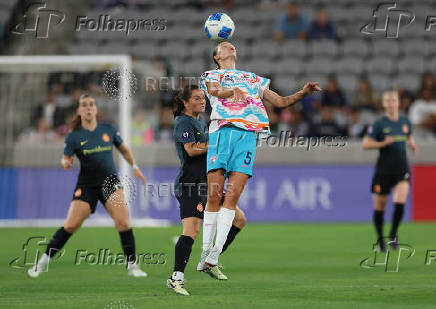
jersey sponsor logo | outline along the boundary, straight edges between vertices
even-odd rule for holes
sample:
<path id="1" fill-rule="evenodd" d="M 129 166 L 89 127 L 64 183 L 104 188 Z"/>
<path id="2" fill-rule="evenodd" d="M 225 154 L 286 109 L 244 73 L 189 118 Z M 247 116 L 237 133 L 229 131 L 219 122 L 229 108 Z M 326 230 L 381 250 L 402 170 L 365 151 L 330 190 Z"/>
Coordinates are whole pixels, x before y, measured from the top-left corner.
<path id="1" fill-rule="evenodd" d="M 89 140 L 84 140 L 86 141 L 81 141 L 80 144 L 81 146 L 85 145 L 88 141 Z"/>
<path id="2" fill-rule="evenodd" d="M 392 130 L 388 127 L 384 128 L 383 127 L 383 132 L 386 133 L 390 133 L 391 131 Z"/>
<path id="3" fill-rule="evenodd" d="M 92 149 L 87 149 L 83 150 L 83 154 L 86 155 L 101 152 L 106 151 L 110 151 L 112 150 L 112 146 L 107 146 L 103 147 L 99 146 Z"/>
<path id="4" fill-rule="evenodd" d="M 409 132 L 409 128 L 405 123 L 402 127 L 402 132 L 406 134 Z"/>
<path id="5" fill-rule="evenodd" d="M 82 193 L 82 192 L 81 188 L 79 188 L 75 191 L 74 196 L 76 197 L 80 197 Z"/>
<path id="6" fill-rule="evenodd" d="M 110 138 L 108 134 L 104 133 L 102 136 L 102 140 L 105 142 L 109 142 L 110 140 Z"/>

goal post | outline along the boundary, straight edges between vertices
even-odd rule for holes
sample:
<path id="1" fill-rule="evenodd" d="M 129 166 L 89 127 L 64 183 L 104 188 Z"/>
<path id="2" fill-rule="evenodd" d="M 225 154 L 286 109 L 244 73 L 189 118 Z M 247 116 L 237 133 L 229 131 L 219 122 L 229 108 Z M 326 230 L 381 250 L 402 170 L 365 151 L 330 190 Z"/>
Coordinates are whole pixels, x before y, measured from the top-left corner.
<path id="1" fill-rule="evenodd" d="M 43 55 L 39 56 L 0 56 L 0 82 L 4 84 L 0 86 L 0 108 L 5 112 L 0 118 L 4 123 L 2 128 L 0 124 L 0 139 L 6 150 L 13 149 L 18 134 L 12 129 L 17 126 L 16 114 L 20 112 L 19 108 L 15 106 L 16 102 L 24 100 L 32 100 L 32 92 L 23 100 L 22 93 L 29 88 L 34 88 L 33 93 L 37 93 L 39 87 L 45 83 L 32 81 L 33 76 L 40 74 L 46 76 L 54 72 L 69 72 L 78 73 L 118 69 L 123 72 L 132 72 L 132 64 L 131 57 L 127 55 Z M 120 74 L 117 118 L 120 132 L 126 145 L 131 147 L 131 116 L 132 112 L 131 91 L 127 74 Z M 16 218 L 4 219 L 7 215 L 0 218 L 0 226 L 50 226 L 57 225 L 63 220 L 44 217 L 36 219 Z M 133 218 L 132 222 L 136 225 L 152 226 L 169 224 L 164 220 L 154 220 L 149 217 Z M 131 167 L 120 154 L 118 162 L 120 177 L 132 177 Z M 107 218 L 89 218 L 87 225 L 105 226 L 109 224 Z M 12 160 L 9 153 L 9 159 L 0 161 L 0 168 L 11 166 Z M 13 76 L 20 76 L 13 89 Z M 33 159 L 28 153 L 28 162 Z M 27 165 L 32 167 L 32 161 Z M 21 198 L 17 192 L 17 199 Z M 30 115 L 30 110 L 25 112 Z M 129 191 L 124 193 L 129 196 Z M 41 92 L 48 89 L 40 89 Z M 126 186 L 124 190 L 130 190 Z M 33 83 L 36 85 L 29 86 Z"/>

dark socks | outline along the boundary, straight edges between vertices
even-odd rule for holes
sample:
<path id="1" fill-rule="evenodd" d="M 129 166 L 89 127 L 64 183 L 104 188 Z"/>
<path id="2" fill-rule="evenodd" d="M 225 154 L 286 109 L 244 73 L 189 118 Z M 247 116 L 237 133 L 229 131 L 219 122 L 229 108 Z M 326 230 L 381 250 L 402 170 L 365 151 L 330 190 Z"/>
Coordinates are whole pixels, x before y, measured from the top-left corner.
<path id="1" fill-rule="evenodd" d="M 47 246 L 45 253 L 50 256 L 51 259 L 59 250 L 61 250 L 72 234 L 68 232 L 63 228 L 65 227 L 61 227 L 55 233 Z"/>
<path id="2" fill-rule="evenodd" d="M 394 237 L 397 236 L 397 232 L 404 213 L 404 204 L 402 203 L 395 203 L 395 207 L 392 219 L 392 225 L 390 235 L 390 237 Z"/>
<path id="3" fill-rule="evenodd" d="M 192 246 L 194 242 L 194 239 L 188 236 L 182 235 L 181 235 L 178 240 L 175 247 L 175 258 L 174 271 L 176 271 L 184 273 L 185 268 L 187 264 L 192 250 Z"/>
<path id="4" fill-rule="evenodd" d="M 381 239 L 383 236 L 383 231 L 384 215 L 384 211 L 382 211 L 374 210 L 373 218 L 373 222 L 377 233 L 378 239 Z"/>
<path id="5" fill-rule="evenodd" d="M 232 243 L 236 236 L 240 231 L 241 230 L 237 227 L 233 225 L 232 226 L 228 234 L 225 244 L 224 243 L 223 248 L 221 254 L 226 250 L 228 246 Z"/>
<path id="6" fill-rule="evenodd" d="M 129 263 L 130 262 L 134 262 L 136 261 L 135 250 L 135 242 L 133 233 L 132 229 L 128 229 L 130 230 L 119 232 L 121 242 L 123 251 Z"/>

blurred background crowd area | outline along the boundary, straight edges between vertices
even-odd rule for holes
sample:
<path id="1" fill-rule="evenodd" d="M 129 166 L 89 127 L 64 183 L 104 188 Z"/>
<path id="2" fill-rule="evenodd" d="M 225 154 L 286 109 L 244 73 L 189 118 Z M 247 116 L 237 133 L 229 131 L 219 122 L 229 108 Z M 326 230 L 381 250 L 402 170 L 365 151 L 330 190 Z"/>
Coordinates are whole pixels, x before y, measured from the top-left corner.
<path id="1" fill-rule="evenodd" d="M 401 5 L 415 13 L 417 27 L 405 27 L 400 39 L 387 39 L 381 35 L 368 36 L 361 33 L 360 28 L 371 20 L 377 1 L 298 1 L 290 3 L 283 1 L 179 1 L 115 0 L 83 1 L 87 17 L 109 14 L 113 19 L 122 18 L 126 19 L 151 16 L 166 19 L 166 31 L 139 31 L 127 35 L 122 32 L 76 31 L 70 39 L 57 45 L 56 54 L 130 54 L 133 60 L 133 70 L 138 82 L 138 89 L 132 97 L 132 144 L 145 145 L 157 142 L 165 143 L 172 142 L 173 119 L 172 108 L 174 95 L 186 84 L 198 79 L 202 72 L 214 68 L 212 57 L 213 43 L 208 41 L 203 31 L 203 24 L 208 14 L 220 11 L 226 11 L 236 23 L 236 32 L 231 41 L 236 47 L 238 55 L 237 68 L 253 72 L 271 79 L 270 88 L 286 96 L 299 89 L 307 81 L 319 81 L 324 92 L 305 98 L 300 104 L 284 109 L 277 109 L 266 104 L 273 134 L 289 130 L 293 136 L 348 136 L 352 138 L 362 138 L 370 124 L 382 114 L 381 96 L 384 89 L 394 88 L 399 90 L 401 113 L 409 117 L 414 127 L 414 134 L 419 139 L 433 139 L 436 135 L 436 82 L 434 72 L 436 68 L 436 45 L 431 38 L 432 33 L 425 31 L 422 21 L 436 4 L 431 1 L 403 1 Z M 102 87 L 105 70 L 97 71 L 83 73 L 71 72 L 54 72 L 49 74 L 40 95 L 33 99 L 16 135 L 17 142 L 30 143 L 47 143 L 61 141 L 67 133 L 80 95 L 85 92 L 96 97 L 100 121 L 118 122 L 118 102 L 108 97 Z M 8 18 L 2 9 L 0 17 L 0 29 L 8 29 Z M 3 30 L 3 39 L 6 43 L 13 38 Z M 15 15 L 20 9 L 10 9 Z"/>

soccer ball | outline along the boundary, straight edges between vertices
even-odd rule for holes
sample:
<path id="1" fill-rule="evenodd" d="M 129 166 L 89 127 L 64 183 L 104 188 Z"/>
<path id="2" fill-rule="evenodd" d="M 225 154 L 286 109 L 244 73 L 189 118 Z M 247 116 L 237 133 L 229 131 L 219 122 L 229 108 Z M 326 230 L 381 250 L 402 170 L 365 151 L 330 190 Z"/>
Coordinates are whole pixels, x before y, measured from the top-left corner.
<path id="1" fill-rule="evenodd" d="M 204 28 L 205 32 L 209 39 L 220 42 L 220 41 L 224 41 L 230 39 L 234 33 L 235 27 L 233 20 L 225 13 L 216 13 L 209 16 L 206 21 Z"/>

